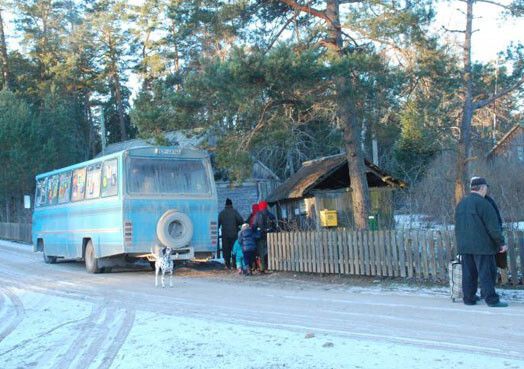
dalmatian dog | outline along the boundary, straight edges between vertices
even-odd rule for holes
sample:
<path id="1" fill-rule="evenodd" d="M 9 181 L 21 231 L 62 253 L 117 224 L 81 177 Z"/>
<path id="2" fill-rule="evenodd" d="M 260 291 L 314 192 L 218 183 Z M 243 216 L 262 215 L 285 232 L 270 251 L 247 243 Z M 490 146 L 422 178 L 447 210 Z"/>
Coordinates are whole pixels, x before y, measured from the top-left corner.
<path id="1" fill-rule="evenodd" d="M 151 253 L 155 260 L 155 286 L 158 286 L 158 275 L 161 270 L 161 281 L 162 287 L 165 287 L 164 281 L 166 272 L 170 274 L 170 287 L 173 287 L 172 280 L 174 269 L 174 264 L 171 258 L 172 248 L 168 247 L 159 247 L 154 251 L 159 250 L 156 254 L 151 248 Z M 178 257 L 178 254 L 175 255 Z"/>

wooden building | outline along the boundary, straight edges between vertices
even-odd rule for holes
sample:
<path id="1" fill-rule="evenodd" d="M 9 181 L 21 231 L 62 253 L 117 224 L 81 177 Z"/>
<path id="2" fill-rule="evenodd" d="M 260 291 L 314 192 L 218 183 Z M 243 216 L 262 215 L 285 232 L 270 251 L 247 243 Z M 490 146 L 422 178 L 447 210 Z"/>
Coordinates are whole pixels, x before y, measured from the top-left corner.
<path id="1" fill-rule="evenodd" d="M 276 205 L 277 217 L 285 229 L 322 229 L 322 219 L 336 211 L 336 227 L 343 228 L 353 228 L 353 222 L 352 201 L 350 185 L 350 177 L 346 154 L 339 154 L 308 161 L 303 163 L 299 171 L 292 176 L 265 199 L 271 205 Z M 366 174 L 370 195 L 372 220 L 378 228 L 392 228 L 394 224 L 393 214 L 392 193 L 394 189 L 408 187 L 405 183 L 389 175 L 373 164 L 366 160 Z"/>
<path id="2" fill-rule="evenodd" d="M 487 156 L 488 160 L 494 162 L 499 160 L 503 160 L 509 163 L 523 165 L 524 167 L 524 123 L 519 123 L 506 133 L 502 139 L 491 149 Z"/>

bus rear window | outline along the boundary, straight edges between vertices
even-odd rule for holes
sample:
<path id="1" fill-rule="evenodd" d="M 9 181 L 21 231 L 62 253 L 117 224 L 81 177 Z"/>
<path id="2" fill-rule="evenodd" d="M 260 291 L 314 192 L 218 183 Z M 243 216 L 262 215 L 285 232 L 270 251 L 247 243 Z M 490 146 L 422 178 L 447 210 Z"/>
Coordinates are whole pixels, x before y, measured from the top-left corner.
<path id="1" fill-rule="evenodd" d="M 134 194 L 208 194 L 210 191 L 208 172 L 204 163 L 200 160 L 186 160 L 135 158 L 131 158 L 128 162 L 128 172 L 127 184 L 128 192 Z"/>

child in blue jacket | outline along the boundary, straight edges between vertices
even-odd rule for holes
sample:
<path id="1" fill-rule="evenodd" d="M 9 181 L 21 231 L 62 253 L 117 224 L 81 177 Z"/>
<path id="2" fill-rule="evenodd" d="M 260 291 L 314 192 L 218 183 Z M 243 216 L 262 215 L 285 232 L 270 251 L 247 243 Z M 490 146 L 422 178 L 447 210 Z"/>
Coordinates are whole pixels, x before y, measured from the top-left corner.
<path id="1" fill-rule="evenodd" d="M 236 264 L 238 272 L 238 274 L 242 274 L 245 268 L 244 257 L 242 247 L 237 239 L 234 244 L 232 252 L 232 254 L 234 254 L 236 258 Z"/>
<path id="2" fill-rule="evenodd" d="M 244 223 L 238 236 L 238 241 L 242 248 L 243 253 L 244 257 L 245 270 L 244 275 L 252 275 L 252 268 L 255 255 L 256 247 L 256 240 L 257 236 L 255 231 L 250 228 L 249 224 Z"/>

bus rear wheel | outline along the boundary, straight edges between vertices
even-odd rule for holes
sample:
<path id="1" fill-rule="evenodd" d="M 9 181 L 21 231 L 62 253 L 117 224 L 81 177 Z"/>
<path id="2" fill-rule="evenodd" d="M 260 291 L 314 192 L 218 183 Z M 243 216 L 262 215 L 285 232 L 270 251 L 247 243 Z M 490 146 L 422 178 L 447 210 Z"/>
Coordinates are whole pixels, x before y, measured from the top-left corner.
<path id="1" fill-rule="evenodd" d="M 101 268 L 99 268 L 98 263 L 98 258 L 96 258 L 95 251 L 91 240 L 89 240 L 86 246 L 85 255 L 85 264 L 87 272 L 92 273 L 99 273 L 101 272 Z"/>

